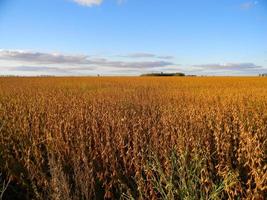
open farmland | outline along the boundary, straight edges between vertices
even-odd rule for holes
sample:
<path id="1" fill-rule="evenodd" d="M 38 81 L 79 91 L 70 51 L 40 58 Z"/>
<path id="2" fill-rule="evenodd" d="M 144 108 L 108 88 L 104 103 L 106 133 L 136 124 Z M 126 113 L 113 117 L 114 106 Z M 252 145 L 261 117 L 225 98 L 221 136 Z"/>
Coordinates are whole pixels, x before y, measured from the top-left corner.
<path id="1" fill-rule="evenodd" d="M 239 78 L 223 77 L 183 77 L 79 78 L 11 78 L 0 78 L 0 194 L 6 199 L 144 199 L 263 199 L 267 191 L 267 166 L 266 162 L 267 136 L 267 79 L 246 77 Z"/>

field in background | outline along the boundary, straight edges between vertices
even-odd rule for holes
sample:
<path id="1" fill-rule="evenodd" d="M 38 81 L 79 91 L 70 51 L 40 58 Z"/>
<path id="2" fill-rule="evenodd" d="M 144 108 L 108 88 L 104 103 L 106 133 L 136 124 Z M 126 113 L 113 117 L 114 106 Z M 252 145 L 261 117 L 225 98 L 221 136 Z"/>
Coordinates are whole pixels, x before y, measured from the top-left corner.
<path id="1" fill-rule="evenodd" d="M 0 78 L 0 194 L 6 199 L 144 199 L 264 199 L 267 189 L 267 166 L 266 162 L 267 136 L 267 78 L 226 78 L 170 77 L 98 78 Z"/>

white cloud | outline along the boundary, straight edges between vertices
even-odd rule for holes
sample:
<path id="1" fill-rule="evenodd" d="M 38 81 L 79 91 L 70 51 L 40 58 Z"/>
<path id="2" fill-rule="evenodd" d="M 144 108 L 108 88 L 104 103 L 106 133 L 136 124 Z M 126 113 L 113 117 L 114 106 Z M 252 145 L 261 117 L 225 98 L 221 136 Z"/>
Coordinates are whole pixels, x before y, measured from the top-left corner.
<path id="1" fill-rule="evenodd" d="M 119 55 L 119 57 L 134 58 L 155 58 L 169 60 L 167 59 L 172 59 L 175 57 L 171 56 L 162 56 L 154 54 L 141 52 L 136 52 L 138 53 L 134 53 L 125 55 Z"/>
<path id="2" fill-rule="evenodd" d="M 84 6 L 88 6 L 91 7 L 89 6 L 99 5 L 104 1 L 102 0 L 72 0 L 75 2 L 79 4 L 80 5 Z"/>
<path id="3" fill-rule="evenodd" d="M 128 0 L 117 0 L 118 5 L 120 5 L 126 2 Z"/>
<path id="4" fill-rule="evenodd" d="M 60 64 L 88 64 L 88 56 L 84 55 L 67 55 L 56 53 L 47 53 L 37 52 L 18 50 L 0 50 L 0 59 L 3 60 L 20 61 L 31 62 L 39 64 L 51 64 L 55 63 Z"/>
<path id="5" fill-rule="evenodd" d="M 245 2 L 240 5 L 240 8 L 244 10 L 248 10 L 253 8 L 254 7 L 258 4 L 258 1 L 247 1 L 249 2 Z"/>
<path id="6" fill-rule="evenodd" d="M 97 6 L 102 4 L 104 0 L 71 0 L 74 2 L 80 5 L 85 6 L 91 7 L 92 6 Z M 117 0 L 117 4 L 120 5 L 126 2 L 126 0 Z"/>

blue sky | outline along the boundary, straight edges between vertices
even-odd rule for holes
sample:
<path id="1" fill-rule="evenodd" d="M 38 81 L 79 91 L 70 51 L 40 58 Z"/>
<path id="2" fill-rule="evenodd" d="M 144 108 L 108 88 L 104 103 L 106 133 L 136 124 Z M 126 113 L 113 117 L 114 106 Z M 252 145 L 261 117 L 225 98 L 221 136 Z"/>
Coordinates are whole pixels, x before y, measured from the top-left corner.
<path id="1" fill-rule="evenodd" d="M 0 75 L 135 75 L 151 72 L 184 72 L 188 74 L 209 75 L 254 75 L 267 72 L 267 0 L 250 1 L 246 0 L 134 0 L 0 0 Z"/>

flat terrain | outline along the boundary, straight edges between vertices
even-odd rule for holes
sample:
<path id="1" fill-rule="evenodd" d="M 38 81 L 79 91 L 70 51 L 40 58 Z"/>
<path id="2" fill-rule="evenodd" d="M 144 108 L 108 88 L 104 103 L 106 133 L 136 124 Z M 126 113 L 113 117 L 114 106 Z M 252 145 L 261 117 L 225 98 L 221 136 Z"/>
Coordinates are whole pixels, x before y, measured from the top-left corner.
<path id="1" fill-rule="evenodd" d="M 267 78 L 244 77 L 240 78 L 224 77 L 155 77 L 104 78 L 0 78 L 0 194 L 3 193 L 5 199 L 169 199 L 239 199 L 263 199 L 267 191 L 267 166 L 266 162 L 267 136 Z"/>

